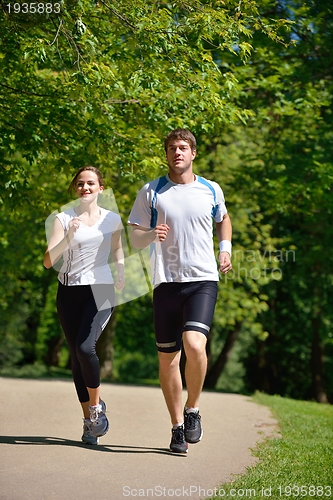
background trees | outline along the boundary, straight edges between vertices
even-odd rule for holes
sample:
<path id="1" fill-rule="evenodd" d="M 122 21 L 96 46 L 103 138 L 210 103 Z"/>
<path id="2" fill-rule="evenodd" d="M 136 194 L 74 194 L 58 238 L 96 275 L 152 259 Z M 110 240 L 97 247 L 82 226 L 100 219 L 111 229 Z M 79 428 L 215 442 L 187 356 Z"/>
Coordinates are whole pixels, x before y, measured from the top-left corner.
<path id="1" fill-rule="evenodd" d="M 332 399 L 332 314 L 330 310 L 332 271 L 330 214 L 332 209 L 331 181 L 332 177 L 332 10 L 318 0 L 297 2 L 205 2 L 96 2 L 86 1 L 62 3 L 60 14 L 11 14 L 3 1 L 0 17 L 1 48 L 0 111 L 1 254 L 3 272 L 0 277 L 1 308 L 0 359 L 2 366 L 42 362 L 47 365 L 68 366 L 68 356 L 54 312 L 55 274 L 44 270 L 41 263 L 45 245 L 44 222 L 50 213 L 69 201 L 66 189 L 72 173 L 86 163 L 101 167 L 114 191 L 124 225 L 135 195 L 144 180 L 164 173 L 162 140 L 171 127 L 188 127 L 198 136 L 197 172 L 222 184 L 234 226 L 233 276 L 220 282 L 220 296 L 209 346 L 210 365 L 206 385 L 231 390 L 252 391 L 256 388 L 300 398 Z M 105 346 L 115 345 L 114 365 L 110 348 L 105 362 L 107 376 L 127 381 L 156 378 L 149 295 L 119 307 Z M 221 375 L 230 357 L 226 370 L 234 376 Z"/>
<path id="2" fill-rule="evenodd" d="M 328 246 L 332 235 L 329 223 L 333 200 L 331 191 L 332 169 L 332 56 L 327 55 L 327 47 L 332 45 L 332 11 L 317 2 L 304 2 L 286 5 L 277 3 L 270 11 L 270 15 L 285 15 L 293 19 L 291 35 L 297 43 L 286 50 L 282 47 L 278 49 L 265 40 L 264 45 L 259 42 L 251 57 L 251 64 L 238 70 L 237 76 L 242 87 L 241 101 L 255 103 L 255 120 L 249 120 L 246 130 L 247 147 L 242 149 L 237 158 L 251 170 L 246 187 L 252 198 L 257 200 L 263 217 L 261 224 L 271 225 L 270 235 L 276 239 L 276 248 L 280 251 L 282 280 L 272 280 L 267 287 L 269 309 L 260 315 L 260 322 L 269 335 L 264 341 L 260 340 L 244 355 L 246 359 L 248 387 L 301 397 L 314 397 L 323 403 L 332 396 L 330 377 L 332 372 L 332 335 L 330 306 L 332 275 L 332 257 Z M 238 126 L 232 134 L 232 146 L 241 138 Z M 240 168 L 238 184 L 244 183 L 244 172 Z"/>

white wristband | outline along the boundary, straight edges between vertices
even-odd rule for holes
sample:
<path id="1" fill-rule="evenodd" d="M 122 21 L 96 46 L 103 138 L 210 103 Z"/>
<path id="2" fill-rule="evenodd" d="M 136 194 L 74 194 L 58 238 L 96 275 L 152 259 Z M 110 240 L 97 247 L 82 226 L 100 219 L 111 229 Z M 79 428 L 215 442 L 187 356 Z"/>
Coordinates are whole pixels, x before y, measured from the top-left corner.
<path id="1" fill-rule="evenodd" d="M 232 250 L 231 252 L 232 246 L 232 245 L 230 241 L 228 240 L 223 240 L 219 242 L 219 245 L 220 253 L 225 251 L 229 253 L 231 257 Z"/>

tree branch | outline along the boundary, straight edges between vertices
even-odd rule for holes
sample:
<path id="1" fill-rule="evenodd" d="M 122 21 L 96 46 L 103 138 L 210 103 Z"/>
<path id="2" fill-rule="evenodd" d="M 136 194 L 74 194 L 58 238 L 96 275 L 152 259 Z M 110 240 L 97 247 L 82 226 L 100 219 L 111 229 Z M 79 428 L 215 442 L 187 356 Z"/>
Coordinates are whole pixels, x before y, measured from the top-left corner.
<path id="1" fill-rule="evenodd" d="M 127 25 L 132 29 L 135 30 L 136 28 L 135 26 L 130 23 L 127 19 L 122 16 L 109 5 L 103 0 L 99 0 L 100 2 L 101 3 L 108 9 L 119 19 Z"/>
<path id="2" fill-rule="evenodd" d="M 56 94 L 51 95 L 47 94 L 40 94 L 32 92 L 30 92 L 19 89 L 14 88 L 4 84 L 0 83 L 0 86 L 10 90 L 14 93 L 21 94 L 29 95 L 39 97 L 47 97 L 52 98 L 55 96 L 61 98 L 65 98 L 61 96 Z"/>

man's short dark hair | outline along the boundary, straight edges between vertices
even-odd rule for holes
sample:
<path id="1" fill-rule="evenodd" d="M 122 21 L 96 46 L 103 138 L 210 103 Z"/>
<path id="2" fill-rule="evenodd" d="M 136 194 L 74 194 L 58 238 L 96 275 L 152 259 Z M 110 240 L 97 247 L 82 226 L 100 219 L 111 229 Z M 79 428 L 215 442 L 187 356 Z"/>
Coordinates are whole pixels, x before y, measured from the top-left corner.
<path id="1" fill-rule="evenodd" d="M 164 142 L 165 151 L 167 152 L 167 150 L 169 142 L 176 140 L 182 140 L 188 142 L 190 146 L 192 151 L 197 149 L 196 148 L 196 140 L 194 136 L 190 131 L 186 129 L 178 128 L 179 129 L 172 130 L 167 136 Z"/>

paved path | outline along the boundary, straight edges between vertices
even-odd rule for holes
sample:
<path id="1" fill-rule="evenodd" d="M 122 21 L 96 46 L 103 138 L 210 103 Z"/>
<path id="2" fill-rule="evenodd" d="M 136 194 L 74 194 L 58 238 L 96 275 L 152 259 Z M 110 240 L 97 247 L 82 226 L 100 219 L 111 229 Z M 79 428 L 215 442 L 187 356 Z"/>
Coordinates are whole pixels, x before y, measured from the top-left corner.
<path id="1" fill-rule="evenodd" d="M 84 446 L 80 441 L 82 430 L 81 409 L 77 401 L 72 381 L 29 380 L 0 378 L 1 403 L 0 408 L 1 433 L 0 442 L 0 500 L 123 500 L 127 498 L 190 498 L 195 500 L 211 496 L 222 482 L 231 481 L 234 475 L 246 472 L 247 467 L 255 464 L 256 460 L 251 453 L 256 443 L 275 431 L 276 423 L 267 408 L 253 403 L 250 398 L 238 395 L 207 392 L 202 393 L 200 408 L 205 436 L 199 444 L 189 445 L 188 455 L 176 455 L 168 452 L 170 437 L 170 424 L 163 397 L 159 388 L 103 384 L 102 397 L 107 402 L 110 430 L 97 447 Z"/>

